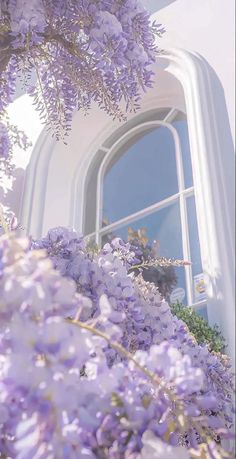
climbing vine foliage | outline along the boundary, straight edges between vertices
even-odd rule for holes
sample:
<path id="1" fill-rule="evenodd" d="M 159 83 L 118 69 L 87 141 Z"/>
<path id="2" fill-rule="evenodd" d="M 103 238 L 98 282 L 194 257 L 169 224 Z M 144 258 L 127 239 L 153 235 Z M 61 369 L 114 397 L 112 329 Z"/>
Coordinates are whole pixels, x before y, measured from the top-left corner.
<path id="1" fill-rule="evenodd" d="M 163 31 L 160 25 L 150 23 L 149 15 L 139 0 L 118 0 L 114 1 L 96 0 L 1 0 L 0 5 L 0 137 L 1 141 L 0 154 L 1 163 L 7 165 L 15 141 L 26 149 L 27 143 L 20 132 L 15 137 L 7 125 L 6 110 L 14 95 L 17 82 L 21 81 L 24 88 L 32 97 L 41 119 L 58 139 L 65 139 L 70 129 L 73 112 L 82 109 L 86 114 L 93 102 L 113 117 L 124 119 L 126 111 L 138 109 L 141 93 L 151 86 L 153 74 L 151 66 L 155 61 L 157 52 L 156 37 L 161 35 Z"/>
<path id="2" fill-rule="evenodd" d="M 141 275 L 136 276 L 129 270 L 136 263 L 135 254 L 128 245 L 117 238 L 96 252 L 88 250 L 85 241 L 74 232 L 63 228 L 54 228 L 45 238 L 35 241 L 16 238 L 12 232 L 0 238 L 0 451 L 3 458 L 116 459 L 214 459 L 234 457 L 224 450 L 222 441 L 229 437 L 233 414 L 233 378 L 227 357 L 210 351 L 207 345 L 199 345 L 181 320 L 172 315 L 170 308 L 160 295 L 156 286 L 145 282 Z"/>

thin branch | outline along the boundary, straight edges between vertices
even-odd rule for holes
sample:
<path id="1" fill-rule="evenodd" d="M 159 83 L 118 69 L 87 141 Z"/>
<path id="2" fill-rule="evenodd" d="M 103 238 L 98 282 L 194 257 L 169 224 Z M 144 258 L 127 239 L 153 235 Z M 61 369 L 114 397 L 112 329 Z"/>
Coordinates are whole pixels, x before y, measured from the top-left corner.
<path id="1" fill-rule="evenodd" d="M 163 257 L 160 257 L 156 259 L 152 259 L 144 260 L 139 264 L 133 265 L 129 268 L 129 272 L 135 269 L 146 269 L 150 267 L 167 267 L 172 266 L 176 267 L 187 266 L 191 265 L 191 262 L 183 260 L 167 258 Z"/>
<path id="2" fill-rule="evenodd" d="M 164 386 L 164 381 L 160 378 L 153 372 L 140 364 L 133 356 L 133 355 L 117 342 L 111 340 L 109 336 L 103 332 L 92 326 L 83 322 L 71 319 L 65 319 L 70 323 L 75 325 L 92 333 L 93 334 L 102 338 L 115 350 L 134 363 L 135 366 L 143 373 L 156 385 L 163 390 L 174 403 L 176 402 L 176 397 L 170 389 Z"/>
<path id="3" fill-rule="evenodd" d="M 206 445 L 211 443 L 212 439 L 212 432 L 208 426 L 203 427 L 199 424 L 200 418 L 195 420 L 187 416 L 184 412 L 184 408 L 181 400 L 178 400 L 176 396 L 170 388 L 166 387 L 166 382 L 159 378 L 156 374 L 139 363 L 133 356 L 133 355 L 117 342 L 111 340 L 109 336 L 91 325 L 82 322 L 78 320 L 66 319 L 67 322 L 72 324 L 82 329 L 84 329 L 99 337 L 103 338 L 110 346 L 112 348 L 124 356 L 130 361 L 132 361 L 137 368 L 144 374 L 148 377 L 149 380 L 166 394 L 173 403 L 175 408 L 175 415 L 176 421 L 179 425 L 180 430 L 184 433 L 186 428 L 194 428 L 199 435 L 202 440 L 206 442 Z M 199 449 L 191 449 L 191 454 L 199 454 Z M 228 457 L 227 453 L 222 447 L 217 448 Z M 183 421 L 186 420 L 187 424 Z M 201 448 L 201 445 L 198 446 Z"/>

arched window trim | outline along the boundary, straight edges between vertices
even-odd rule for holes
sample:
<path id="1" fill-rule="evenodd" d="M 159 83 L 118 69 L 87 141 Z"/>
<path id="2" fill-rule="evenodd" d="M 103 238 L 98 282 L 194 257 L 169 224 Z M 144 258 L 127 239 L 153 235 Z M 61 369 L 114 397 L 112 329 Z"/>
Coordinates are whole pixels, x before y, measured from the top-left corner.
<path id="1" fill-rule="evenodd" d="M 232 193 L 233 185 L 229 180 L 228 173 L 223 166 L 223 153 L 220 140 L 221 134 L 210 83 L 207 65 L 202 57 L 195 53 L 178 49 L 172 49 L 158 57 L 163 69 L 176 77 L 183 86 L 188 122 L 196 204 L 203 269 L 207 278 L 208 308 L 208 314 L 210 322 L 218 322 L 228 342 L 228 351 L 234 359 L 235 347 L 235 337 L 232 325 L 235 321 L 234 268 L 234 206 Z M 37 236 L 41 235 L 44 214 L 48 167 L 53 142 L 49 141 L 45 130 L 33 155 L 27 171 L 20 219 L 23 223 L 28 221 L 27 232 Z M 84 206 L 87 174 L 99 148 L 107 137 L 114 132 L 115 123 L 110 123 L 107 127 L 91 144 L 91 148 L 87 151 L 74 174 L 74 179 L 71 185 L 70 215 L 67 224 L 81 230 L 84 216 Z M 156 98 L 152 98 L 143 106 L 143 110 L 148 110 L 157 107 L 172 106 L 171 96 L 162 98 L 157 94 Z M 81 198 L 78 206 L 78 194 Z M 42 155 L 40 144 L 44 149 Z"/>
<path id="2" fill-rule="evenodd" d="M 187 213 L 186 198 L 190 196 L 194 196 L 194 187 L 185 188 L 181 145 L 179 135 L 177 131 L 170 123 L 179 110 L 171 108 L 164 121 L 157 120 L 141 123 L 130 129 L 119 139 L 118 139 L 110 149 L 104 149 L 106 154 L 98 170 L 96 201 L 96 230 L 89 236 L 95 236 L 96 243 L 100 246 L 102 235 L 110 231 L 117 229 L 125 224 L 131 223 L 142 217 L 147 216 L 158 210 L 159 210 L 174 202 L 178 202 L 180 206 L 180 217 L 181 221 L 183 254 L 185 260 L 190 260 L 190 249 L 189 230 Z M 103 185 L 104 177 L 108 166 L 112 159 L 123 145 L 127 141 L 139 133 L 144 133 L 149 128 L 154 128 L 160 126 L 167 128 L 171 133 L 173 137 L 175 148 L 176 167 L 178 186 L 178 193 L 155 203 L 106 226 L 102 228 Z M 202 301 L 196 304 L 193 300 L 193 287 L 191 266 L 185 268 L 188 304 L 192 306 L 197 307 L 204 305 L 207 301 Z M 99 149 L 103 150 L 103 146 Z"/>
<path id="3" fill-rule="evenodd" d="M 170 72 L 181 82 L 184 92 L 188 123 L 196 205 L 203 270 L 206 278 L 206 285 L 209 323 L 218 323 L 228 343 L 228 351 L 233 357 L 235 352 L 235 337 L 232 325 L 235 318 L 234 287 L 234 250 L 232 217 L 230 210 L 230 204 L 232 200 L 230 186 L 222 162 L 222 151 L 220 147 L 219 134 L 217 127 L 217 114 L 214 109 L 214 105 L 208 71 L 204 60 L 199 55 L 181 50 L 170 50 L 160 58 L 166 65 L 165 71 Z M 159 101 L 153 101 L 145 110 L 162 107 L 161 96 Z M 170 99 L 166 106 L 171 106 Z"/>
<path id="4" fill-rule="evenodd" d="M 100 165 L 98 173 L 97 194 L 97 207 L 96 230 L 97 239 L 96 242 L 100 243 L 99 237 L 99 233 L 103 232 L 101 225 L 102 216 L 101 214 L 102 198 L 102 194 L 103 182 L 106 169 L 110 162 L 117 152 L 122 146 L 124 141 L 131 139 L 134 135 L 143 132 L 145 133 L 146 128 L 161 126 L 166 127 L 171 133 L 174 139 L 176 159 L 177 173 L 179 192 L 184 191 L 184 181 L 182 159 L 181 147 L 178 132 L 173 126 L 166 122 L 157 120 L 155 121 L 151 121 L 139 124 L 135 127 L 129 130 L 118 140 L 114 144 L 107 152 L 107 153 Z M 159 208 L 158 204 L 154 204 L 148 207 L 149 211 L 142 213 L 142 211 L 139 211 L 133 214 L 134 218 L 140 215 L 148 215 L 157 208 Z M 131 217 L 125 217 L 119 220 L 119 224 L 123 224 L 126 220 L 128 223 Z M 169 201 L 168 197 L 159 204 L 161 204 Z M 116 224 L 110 224 L 109 227 L 110 228 L 116 227 Z"/>

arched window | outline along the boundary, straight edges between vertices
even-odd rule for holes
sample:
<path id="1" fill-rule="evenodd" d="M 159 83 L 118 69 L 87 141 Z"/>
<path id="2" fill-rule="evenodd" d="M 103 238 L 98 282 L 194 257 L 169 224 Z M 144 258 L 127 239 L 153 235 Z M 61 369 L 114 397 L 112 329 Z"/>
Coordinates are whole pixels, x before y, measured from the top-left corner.
<path id="1" fill-rule="evenodd" d="M 187 114 L 193 181 L 194 187 L 192 195 L 187 196 L 187 190 L 191 187 L 184 168 L 186 163 L 183 133 L 178 132 L 182 155 L 184 187 L 179 194 L 180 218 L 187 216 L 189 244 L 182 243 L 186 233 L 181 234 L 183 257 L 187 246 L 193 263 L 191 268 L 192 272 L 186 268 L 186 275 L 182 276 L 185 282 L 186 293 L 184 301 L 190 305 L 190 294 L 194 304 L 205 301 L 201 292 L 201 263 L 206 287 L 208 320 L 211 324 L 218 323 L 228 343 L 228 350 L 234 362 L 235 342 L 233 326 L 235 315 L 234 241 L 234 202 L 232 194 L 233 184 L 234 156 L 223 92 L 218 89 L 218 82 L 205 60 L 195 53 L 177 49 L 173 49 L 159 56 L 157 65 L 158 71 L 153 90 L 147 93 L 142 102 L 142 107 L 137 116 L 128 115 L 128 122 L 121 125 L 117 121 L 108 120 L 106 115 L 93 108 L 89 117 L 85 117 L 80 113 L 76 113 L 73 122 L 74 128 L 71 133 L 69 155 L 68 148 L 55 142 L 44 129 L 33 151 L 25 176 L 19 220 L 28 233 L 40 238 L 51 226 L 63 225 L 72 227 L 85 234 L 93 234 L 99 243 L 111 229 L 116 234 L 125 228 L 125 222 L 118 222 L 123 218 L 131 218 L 132 214 L 124 211 L 122 217 L 114 215 L 108 215 L 108 201 L 103 196 L 109 178 L 129 154 L 128 150 L 140 141 L 145 142 L 145 136 L 156 135 L 155 131 L 164 131 L 164 126 L 159 124 L 165 121 L 177 131 L 177 121 L 166 118 L 170 111 L 166 107 L 174 107 Z M 173 197 L 170 191 L 169 196 L 160 199 L 152 194 L 153 201 L 149 199 L 142 209 L 131 209 L 134 214 Z M 147 218 L 142 226 L 147 226 L 147 219 L 169 210 L 167 206 L 152 213 L 138 216 Z M 102 226 L 103 216 L 110 219 L 110 226 Z M 135 180 L 135 167 L 131 166 L 131 178 Z M 160 251 L 165 249 L 164 241 L 160 240 Z M 158 162 L 159 169 L 166 167 L 164 162 Z M 197 228 L 199 232 L 201 258 L 199 252 Z M 132 227 L 136 222 L 129 220 L 126 224 Z M 148 237 L 152 237 L 149 226 L 147 229 Z M 195 216 L 194 195 L 196 203 L 197 217 Z M 185 214 L 180 210 L 184 207 L 181 201 L 185 203 Z M 197 295 L 193 284 L 198 284 Z M 153 120 L 154 125 L 144 126 Z M 172 140 L 169 128 L 167 137 Z M 161 239 L 161 235 L 157 233 L 157 238 Z M 168 178 L 169 186 L 173 185 Z M 118 190 L 122 190 L 122 182 Z M 189 173 L 191 178 L 191 167 Z"/>
<path id="2" fill-rule="evenodd" d="M 118 236 L 126 241 L 131 230 L 138 231 L 144 227 L 150 244 L 158 243 L 158 255 L 173 258 L 183 259 L 191 261 L 192 265 L 176 269 L 178 283 L 172 294 L 173 301 L 179 300 L 188 305 L 196 307 L 200 313 L 207 317 L 206 306 L 196 211 L 187 121 L 185 114 L 177 109 L 159 109 L 145 114 L 141 121 L 133 120 L 133 126 L 128 125 L 123 133 L 118 134 L 118 139 L 110 138 L 101 148 L 98 155 L 99 160 L 97 166 L 93 167 L 87 190 L 87 205 L 85 215 L 84 233 L 94 238 L 99 245 L 103 245 L 108 239 Z"/>

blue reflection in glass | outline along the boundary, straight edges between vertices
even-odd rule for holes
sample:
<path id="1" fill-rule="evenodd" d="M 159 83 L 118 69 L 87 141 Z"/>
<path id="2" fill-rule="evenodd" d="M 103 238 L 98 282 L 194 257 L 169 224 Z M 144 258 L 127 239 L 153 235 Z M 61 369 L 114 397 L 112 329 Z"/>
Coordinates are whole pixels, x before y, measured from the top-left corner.
<path id="1" fill-rule="evenodd" d="M 195 198 L 196 197 L 192 196 L 187 199 L 187 205 L 188 221 L 189 231 L 190 249 L 192 265 L 193 287 L 193 300 L 196 302 L 200 301 L 206 298 L 206 295 L 204 291 L 196 290 L 196 285 L 194 285 L 194 278 L 195 278 L 195 282 L 199 283 L 199 278 L 194 277 L 202 273 L 203 270 L 202 267 L 201 255 L 199 238 L 197 217 L 196 213 Z"/>
<path id="2" fill-rule="evenodd" d="M 178 192 L 178 187 L 175 156 L 175 147 L 173 137 L 169 129 L 163 127 L 159 127 L 146 134 L 134 144 L 128 148 L 124 154 L 118 156 L 117 160 L 108 171 L 104 179 L 103 196 L 103 216 L 107 223 L 111 223 L 164 199 Z"/>
<path id="3" fill-rule="evenodd" d="M 192 265 L 192 270 L 193 276 L 202 272 L 202 267 L 200 247 L 198 229 L 198 225 L 196 213 L 195 198 L 196 197 L 192 196 L 188 198 L 187 199 L 187 205 L 188 221 L 189 231 L 190 245 L 190 249 Z"/>
<path id="4" fill-rule="evenodd" d="M 178 120 L 172 122 L 173 127 L 176 129 L 179 135 L 181 147 L 183 165 L 184 173 L 185 188 L 188 188 L 193 186 L 193 180 L 192 169 L 191 160 L 190 147 L 189 142 L 188 127 L 186 119 L 182 120 Z"/>
<path id="5" fill-rule="evenodd" d="M 208 319 L 207 306 L 204 306 L 200 308 L 196 308 L 196 310 L 197 314 L 204 318 L 208 323 Z"/>
<path id="6" fill-rule="evenodd" d="M 129 227 L 136 231 L 142 228 L 146 228 L 146 233 L 149 240 L 148 244 L 152 245 L 153 241 L 158 241 L 160 249 L 158 255 L 167 257 L 168 258 L 183 259 L 182 239 L 180 215 L 179 205 L 178 201 L 152 214 L 142 218 L 130 224 L 117 229 L 112 232 L 113 237 L 120 236 L 123 240 L 127 241 Z M 175 268 L 178 281 L 176 288 L 181 286 L 186 292 L 185 271 L 184 267 Z M 183 303 L 187 304 L 186 294 Z M 105 235 L 103 242 L 107 239 Z"/>

